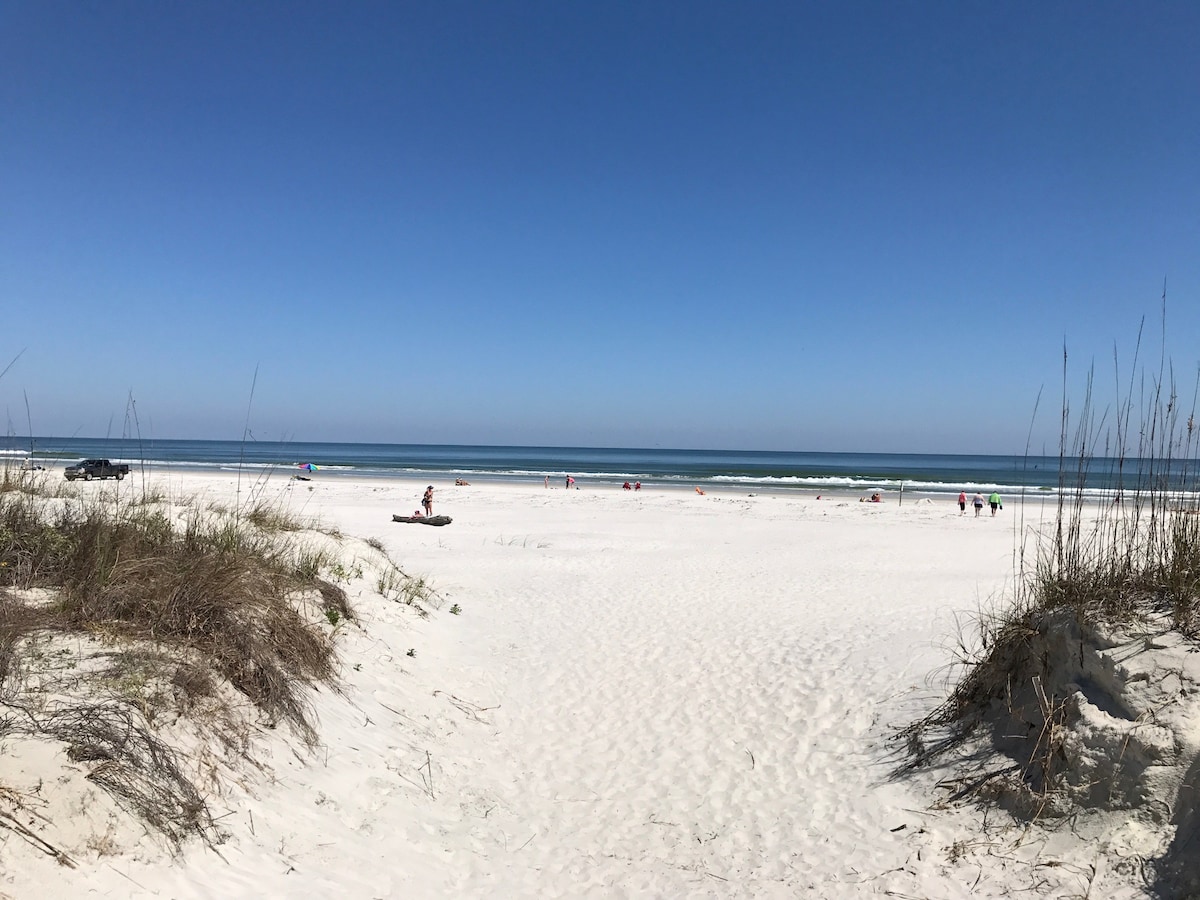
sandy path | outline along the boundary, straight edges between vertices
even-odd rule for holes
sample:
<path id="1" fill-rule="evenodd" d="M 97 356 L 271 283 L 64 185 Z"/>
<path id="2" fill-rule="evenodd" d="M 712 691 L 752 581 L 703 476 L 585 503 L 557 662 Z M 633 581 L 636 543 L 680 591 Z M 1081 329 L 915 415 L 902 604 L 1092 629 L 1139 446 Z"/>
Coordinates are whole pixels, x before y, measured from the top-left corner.
<path id="1" fill-rule="evenodd" d="M 613 888 L 666 896 L 795 896 L 795 888 L 851 884 L 903 863 L 909 849 L 888 831 L 913 819 L 901 809 L 920 801 L 884 781 L 881 740 L 902 709 L 918 709 L 927 673 L 944 659 L 932 637 L 948 631 L 950 610 L 968 608 L 1003 582 L 1011 563 L 1011 534 L 998 522 L 967 522 L 943 510 L 868 508 L 772 498 L 641 496 L 616 498 L 549 492 L 527 534 L 500 528 L 512 502 L 480 496 L 470 527 L 440 540 L 446 550 L 475 540 L 474 563 L 439 575 L 470 601 L 457 657 L 464 695 L 492 710 L 492 755 L 476 772 L 494 803 L 483 822 L 469 824 L 471 853 L 453 887 L 461 893 L 558 896 L 611 895 Z M 415 565 L 431 572 L 440 566 L 434 553 Z"/>

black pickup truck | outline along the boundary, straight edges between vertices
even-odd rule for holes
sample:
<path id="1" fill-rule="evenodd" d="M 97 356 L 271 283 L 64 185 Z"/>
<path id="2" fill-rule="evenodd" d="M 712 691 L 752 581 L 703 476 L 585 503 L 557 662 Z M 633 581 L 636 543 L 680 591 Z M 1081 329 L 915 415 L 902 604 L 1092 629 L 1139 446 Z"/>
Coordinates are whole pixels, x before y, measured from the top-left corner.
<path id="1" fill-rule="evenodd" d="M 71 481 L 81 478 L 85 480 L 102 479 L 113 477 L 121 480 L 129 473 L 129 464 L 115 464 L 106 459 L 86 459 L 65 468 L 64 473 L 67 480 Z"/>

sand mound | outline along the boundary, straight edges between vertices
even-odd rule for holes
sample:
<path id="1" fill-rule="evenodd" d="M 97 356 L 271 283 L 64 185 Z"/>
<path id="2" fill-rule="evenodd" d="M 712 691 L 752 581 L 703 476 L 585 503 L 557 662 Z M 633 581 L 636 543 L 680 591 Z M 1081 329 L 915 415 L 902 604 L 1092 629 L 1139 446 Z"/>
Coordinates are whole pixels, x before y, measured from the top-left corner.
<path id="1" fill-rule="evenodd" d="M 1200 886 L 1200 808 L 1195 781 L 1200 769 L 1200 657 L 1196 645 L 1163 620 L 1115 629 L 1081 622 L 1070 609 L 1057 609 L 1020 623 L 1018 632 L 994 647 L 988 663 L 993 694 L 982 703 L 978 723 L 986 726 L 972 743 L 961 781 L 983 800 L 996 803 L 1024 820 L 1091 818 L 1090 825 L 1130 854 L 1154 860 L 1157 888 L 1166 896 L 1192 896 Z M 978 700 L 981 681 L 973 687 Z"/>

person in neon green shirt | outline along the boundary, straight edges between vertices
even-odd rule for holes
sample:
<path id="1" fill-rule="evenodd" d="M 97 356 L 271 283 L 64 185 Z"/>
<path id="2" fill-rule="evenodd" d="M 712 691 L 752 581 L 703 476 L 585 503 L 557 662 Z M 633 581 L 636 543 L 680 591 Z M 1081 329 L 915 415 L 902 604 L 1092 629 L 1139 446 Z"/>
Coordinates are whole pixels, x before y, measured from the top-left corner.
<path id="1" fill-rule="evenodd" d="M 998 508 L 1002 508 L 1001 498 L 998 492 L 992 492 L 988 498 L 992 516 L 994 517 Z"/>

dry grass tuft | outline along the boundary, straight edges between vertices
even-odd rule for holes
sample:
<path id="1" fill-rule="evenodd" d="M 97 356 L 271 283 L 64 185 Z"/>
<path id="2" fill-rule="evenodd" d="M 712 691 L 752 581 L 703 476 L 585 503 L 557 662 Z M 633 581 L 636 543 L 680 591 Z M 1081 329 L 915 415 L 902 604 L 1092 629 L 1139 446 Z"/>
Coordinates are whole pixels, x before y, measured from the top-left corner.
<path id="1" fill-rule="evenodd" d="M 128 810 L 178 846 L 191 834 L 197 834 L 210 845 L 216 843 L 218 834 L 206 804 L 189 778 L 183 774 L 174 753 L 126 707 L 115 704 L 73 704 L 57 710 L 40 721 L 34 721 L 30 732 L 51 736 L 66 743 L 68 757 L 75 762 L 95 763 L 87 778 L 105 789 Z"/>
<path id="2" fill-rule="evenodd" d="M 41 735 L 66 742 L 73 761 L 95 764 L 88 777 L 177 846 L 190 833 L 212 844 L 217 835 L 206 806 L 170 749 L 151 730 L 160 704 L 184 710 L 217 701 L 219 682 L 228 682 L 273 723 L 286 721 L 307 743 L 317 740 L 306 696 L 308 685 L 335 677 L 335 647 L 326 619 L 306 620 L 299 597 L 313 597 L 331 620 L 355 619 L 344 590 L 319 575 L 330 555 L 296 543 L 297 521 L 259 509 L 239 518 L 226 513 L 194 514 L 179 527 L 158 502 L 107 504 L 16 489 L 0 492 L 0 676 L 4 731 Z M 104 677 L 112 694 L 103 702 L 56 702 L 38 708 L 20 703 L 21 654 L 27 637 L 44 632 L 97 636 L 118 649 L 106 655 Z M 52 601 L 33 604 L 23 598 L 32 590 L 50 594 Z"/>

